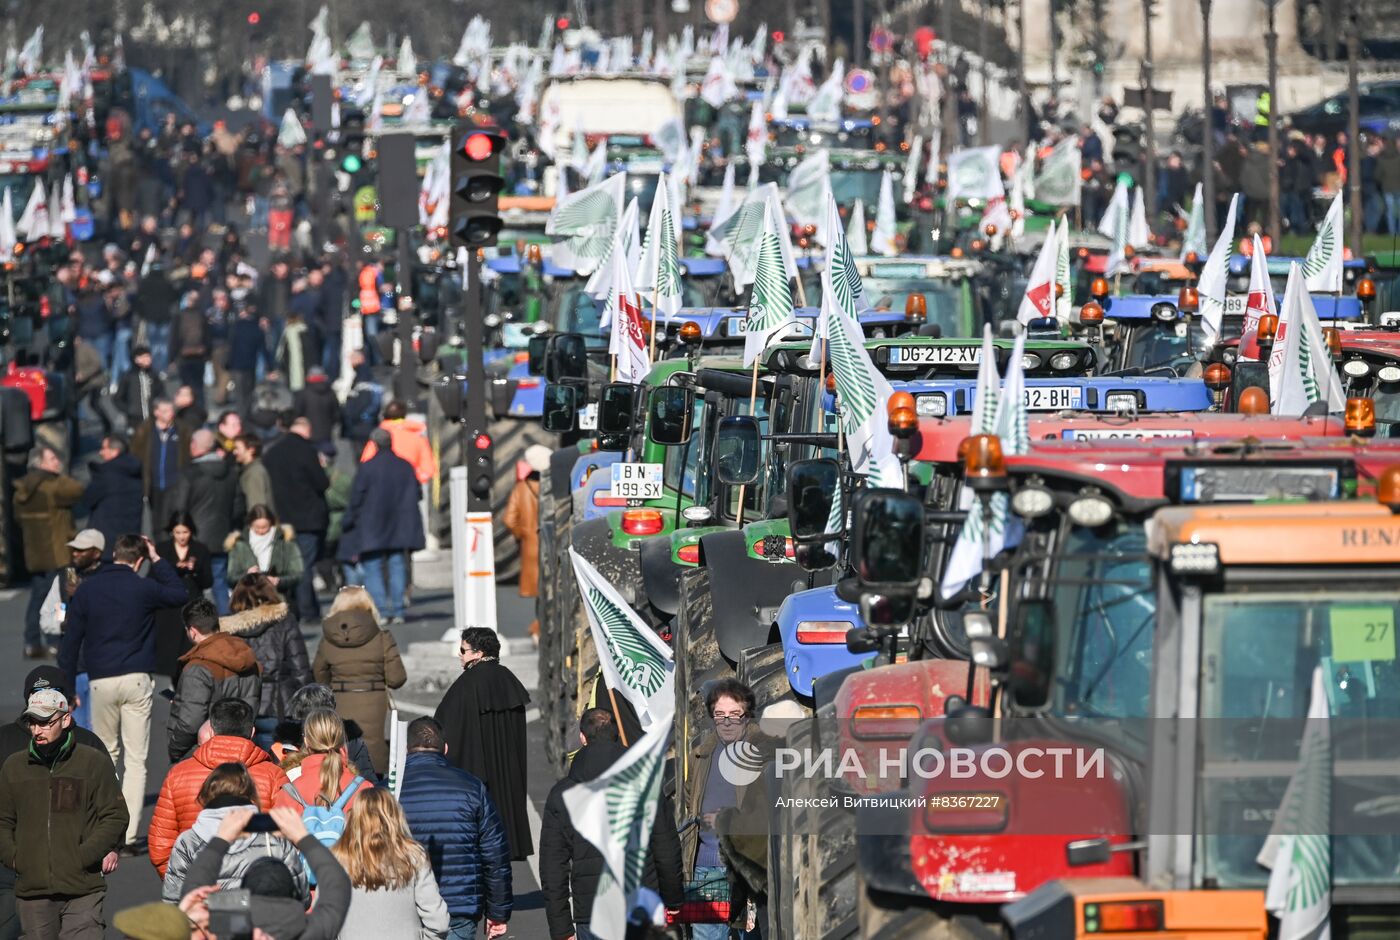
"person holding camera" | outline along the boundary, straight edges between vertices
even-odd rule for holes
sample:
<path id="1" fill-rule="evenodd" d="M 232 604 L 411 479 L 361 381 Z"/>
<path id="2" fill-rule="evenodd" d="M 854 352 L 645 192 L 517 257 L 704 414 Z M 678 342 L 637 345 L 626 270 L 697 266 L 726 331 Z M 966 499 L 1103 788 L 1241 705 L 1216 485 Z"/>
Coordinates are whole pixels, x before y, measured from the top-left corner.
<path id="1" fill-rule="evenodd" d="M 221 888 L 241 885 L 249 874 L 257 874 L 269 859 L 279 863 L 291 873 L 296 897 L 304 903 L 311 901 L 308 882 L 297 848 L 276 833 L 270 816 L 260 812 L 261 802 L 257 787 L 248 770 L 240 763 L 230 762 L 217 766 L 201 787 L 198 799 L 203 808 L 192 826 L 178 837 L 171 852 L 162 888 L 162 900 L 171 903 L 179 902 L 189 866 L 216 834 L 230 844 L 220 863 L 217 885 Z M 245 822 L 244 811 L 251 808 L 258 814 Z M 280 869 L 270 869 L 280 876 Z"/>
<path id="2" fill-rule="evenodd" d="M 104 935 L 105 876 L 115 871 L 129 816 L 110 761 L 91 745 L 80 742 L 74 729 L 68 696 L 58 688 L 42 688 L 30 694 L 23 717 L 32 737 L 27 750 L 8 756 L 0 770 L 0 862 L 16 871 L 16 905 L 25 937 L 38 940 L 100 940 Z"/>

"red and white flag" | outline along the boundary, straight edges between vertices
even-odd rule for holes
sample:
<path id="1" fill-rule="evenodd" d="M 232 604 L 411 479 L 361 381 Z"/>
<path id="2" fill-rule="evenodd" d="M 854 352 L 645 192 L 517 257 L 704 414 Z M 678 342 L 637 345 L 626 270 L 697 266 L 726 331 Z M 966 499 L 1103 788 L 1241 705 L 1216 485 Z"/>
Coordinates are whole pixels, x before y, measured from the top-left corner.
<path id="1" fill-rule="evenodd" d="M 1239 356 L 1240 360 L 1259 361 L 1258 329 L 1261 316 L 1265 314 L 1277 314 L 1278 310 L 1267 268 L 1267 258 L 1260 236 L 1256 233 L 1253 237 L 1253 247 L 1251 257 L 1250 279 L 1244 323 L 1241 336 Z M 1275 349 L 1282 351 L 1285 327 L 1281 322 L 1275 340 Z"/>
<path id="2" fill-rule="evenodd" d="M 1018 309 L 1017 318 L 1022 325 L 1028 325 L 1032 320 L 1054 316 L 1057 241 L 1052 228 L 1043 243 L 1028 280 L 1028 287 Z"/>
<path id="3" fill-rule="evenodd" d="M 616 369 L 615 381 L 637 383 L 642 381 L 650 370 L 651 365 L 639 298 L 633 286 L 633 278 L 625 251 L 614 249 L 610 261 L 612 268 L 612 285 L 608 303 L 611 326 L 609 353 L 615 357 Z"/>

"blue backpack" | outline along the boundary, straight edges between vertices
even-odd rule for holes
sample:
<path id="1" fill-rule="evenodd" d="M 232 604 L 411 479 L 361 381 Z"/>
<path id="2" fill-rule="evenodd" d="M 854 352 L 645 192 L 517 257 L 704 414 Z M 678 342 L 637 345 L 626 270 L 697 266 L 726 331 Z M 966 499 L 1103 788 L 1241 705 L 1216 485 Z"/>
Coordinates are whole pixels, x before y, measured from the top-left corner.
<path id="1" fill-rule="evenodd" d="M 365 781 L 363 777 L 356 775 L 332 805 L 324 807 L 307 804 L 293 783 L 284 784 L 282 789 L 303 807 L 302 818 L 309 833 L 328 848 L 335 844 L 343 834 L 346 823 L 345 806 L 353 795 Z M 304 861 L 310 884 L 315 885 L 315 878 L 309 867 Z"/>

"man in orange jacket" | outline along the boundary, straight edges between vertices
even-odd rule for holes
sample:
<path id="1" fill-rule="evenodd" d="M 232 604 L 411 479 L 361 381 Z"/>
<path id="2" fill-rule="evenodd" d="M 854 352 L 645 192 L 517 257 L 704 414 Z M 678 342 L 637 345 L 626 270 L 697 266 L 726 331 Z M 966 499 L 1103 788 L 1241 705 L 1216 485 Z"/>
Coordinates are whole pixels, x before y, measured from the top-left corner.
<path id="1" fill-rule="evenodd" d="M 419 484 L 427 484 L 438 475 L 437 461 L 423 423 L 407 419 L 407 409 L 402 401 L 393 401 L 385 406 L 383 419 L 379 426 L 390 434 L 392 452 L 413 466 Z M 369 461 L 378 452 L 375 444 L 371 440 L 361 454 L 361 462 Z"/>
<path id="2" fill-rule="evenodd" d="M 253 709 L 245 702 L 232 698 L 216 701 L 211 708 L 208 722 L 214 734 L 198 746 L 190 757 L 174 765 L 167 774 L 160 791 L 148 832 L 149 858 L 163 880 L 174 844 L 180 834 L 192 826 L 202 808 L 198 801 L 199 790 L 213 770 L 223 763 L 241 763 L 246 767 L 256 786 L 262 811 L 267 811 L 272 805 L 275 794 L 290 780 L 269 754 L 251 741 L 254 727 Z"/>

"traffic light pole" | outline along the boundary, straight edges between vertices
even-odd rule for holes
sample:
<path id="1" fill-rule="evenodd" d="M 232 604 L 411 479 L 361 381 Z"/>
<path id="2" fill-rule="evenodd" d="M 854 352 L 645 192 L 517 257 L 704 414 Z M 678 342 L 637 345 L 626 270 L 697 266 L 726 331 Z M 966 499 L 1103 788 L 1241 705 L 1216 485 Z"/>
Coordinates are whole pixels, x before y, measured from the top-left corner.
<path id="1" fill-rule="evenodd" d="M 463 414 L 467 438 L 463 452 L 468 469 L 468 511 L 491 513 L 490 481 L 494 479 L 492 444 L 486 410 L 486 376 L 484 364 L 485 329 L 480 276 L 481 263 L 475 251 L 467 251 L 467 287 L 464 293 L 464 325 L 466 360 L 466 398 Z M 483 478 L 488 482 L 484 487 L 480 484 Z"/>

